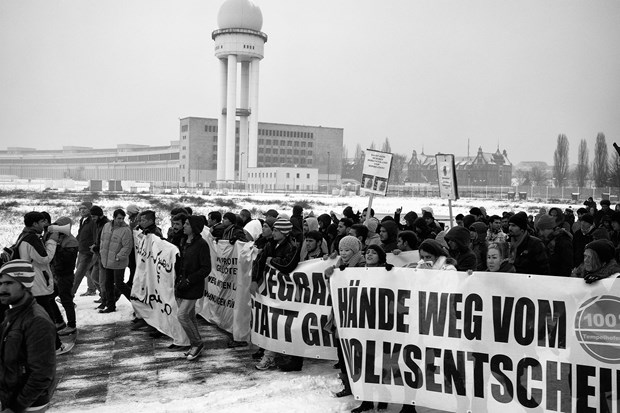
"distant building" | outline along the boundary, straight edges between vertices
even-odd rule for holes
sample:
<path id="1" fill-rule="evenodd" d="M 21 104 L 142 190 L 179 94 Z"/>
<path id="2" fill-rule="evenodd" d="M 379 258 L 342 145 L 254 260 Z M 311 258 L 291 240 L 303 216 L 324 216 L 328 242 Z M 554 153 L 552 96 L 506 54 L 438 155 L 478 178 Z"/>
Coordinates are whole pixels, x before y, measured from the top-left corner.
<path id="1" fill-rule="evenodd" d="M 247 179 L 248 189 L 252 191 L 259 192 L 274 190 L 297 191 L 316 191 L 319 189 L 318 184 L 318 169 L 314 168 L 274 167 L 258 167 L 256 168 L 249 168 L 247 174 Z"/>
<path id="2" fill-rule="evenodd" d="M 506 151 L 500 152 L 499 147 L 495 153 L 489 153 L 483 152 L 481 146 L 475 157 L 469 157 L 455 156 L 455 162 L 458 185 L 510 186 L 512 177 L 512 164 L 508 159 Z M 414 150 L 412 156 L 407 166 L 407 181 L 411 183 L 437 183 L 437 172 L 435 155 L 426 155 L 423 153 L 419 155 Z"/>
<path id="3" fill-rule="evenodd" d="M 218 145 L 218 119 L 189 117 L 180 120 L 180 139 L 165 146 L 132 145 L 128 144 L 119 145 L 115 148 L 102 149 L 89 147 L 66 146 L 59 150 L 39 150 L 32 148 L 12 147 L 0 152 L 0 175 L 7 175 L 30 179 L 44 178 L 51 179 L 98 180 L 126 180 L 190 185 L 195 184 L 209 185 L 216 181 Z M 317 170 L 318 185 L 339 184 L 341 180 L 343 128 L 336 128 L 268 123 L 260 122 L 258 131 L 257 168 L 272 167 L 308 168 Z M 240 152 L 237 144 L 235 158 L 235 174 L 237 180 L 245 180 L 248 167 L 246 153 Z M 237 121 L 237 143 L 239 138 Z"/>

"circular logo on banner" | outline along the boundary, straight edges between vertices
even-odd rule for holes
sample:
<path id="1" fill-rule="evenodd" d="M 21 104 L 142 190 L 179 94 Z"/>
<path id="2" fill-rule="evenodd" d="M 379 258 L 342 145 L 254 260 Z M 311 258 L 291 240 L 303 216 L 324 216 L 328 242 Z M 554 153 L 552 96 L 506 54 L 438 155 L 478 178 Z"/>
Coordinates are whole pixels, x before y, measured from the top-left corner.
<path id="1" fill-rule="evenodd" d="M 575 319 L 575 331 L 577 340 L 587 353 L 596 359 L 603 362 L 616 364 L 620 363 L 620 297 L 606 295 L 605 296 L 595 297 L 583 303 L 578 310 Z"/>

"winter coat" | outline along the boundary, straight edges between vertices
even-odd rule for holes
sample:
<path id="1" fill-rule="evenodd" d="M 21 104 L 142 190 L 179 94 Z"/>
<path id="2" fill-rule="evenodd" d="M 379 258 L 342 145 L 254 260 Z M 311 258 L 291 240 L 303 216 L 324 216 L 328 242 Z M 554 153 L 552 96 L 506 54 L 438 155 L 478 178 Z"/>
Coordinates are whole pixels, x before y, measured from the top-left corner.
<path id="1" fill-rule="evenodd" d="M 153 234 L 163 239 L 164 238 L 161 229 L 154 224 L 153 224 L 148 227 L 141 230 L 144 235 Z"/>
<path id="2" fill-rule="evenodd" d="M 517 273 L 546 275 L 550 274 L 549 262 L 544 245 L 541 240 L 536 237 L 532 236 L 524 232 L 522 241 L 516 248 L 514 262 L 512 262 L 515 268 Z"/>
<path id="3" fill-rule="evenodd" d="M 79 248 L 79 244 L 76 238 L 72 235 L 60 234 L 54 257 L 52 261 L 52 269 L 55 277 L 71 277 L 73 276 Z"/>
<path id="4" fill-rule="evenodd" d="M 585 250 L 585 246 L 593 240 L 592 232 L 593 233 L 596 227 L 592 226 L 590 230 L 585 234 L 579 229 L 573 234 L 573 266 L 578 267 L 583 261 L 583 255 Z"/>
<path id="5" fill-rule="evenodd" d="M 0 347 L 0 401 L 4 409 L 11 409 L 15 412 L 22 412 L 29 407 L 43 406 L 49 402 L 55 385 L 56 356 L 55 347 L 56 329 L 46 311 L 35 301 L 33 297 L 29 296 L 28 300 L 22 305 L 7 310 L 6 317 L 1 326 Z"/>
<path id="6" fill-rule="evenodd" d="M 296 268 L 300 260 L 301 247 L 297 248 L 294 244 L 290 236 L 286 236 L 283 240 L 278 243 L 269 241 L 256 259 L 256 265 L 253 265 L 252 272 L 252 282 L 262 283 L 265 271 L 267 258 L 271 257 L 270 265 L 277 270 L 283 273 L 289 274 Z"/>
<path id="7" fill-rule="evenodd" d="M 236 241 L 247 242 L 247 238 L 245 233 L 242 227 L 232 224 L 225 229 L 223 233 L 222 240 L 229 240 L 231 244 L 235 243 Z"/>
<path id="8" fill-rule="evenodd" d="M 543 240 L 549 260 L 550 275 L 570 277 L 573 266 L 573 248 L 572 235 L 564 229 L 558 227 L 547 240 Z"/>
<path id="9" fill-rule="evenodd" d="M 574 275 L 581 278 L 584 278 L 587 283 L 591 283 L 620 273 L 620 266 L 614 258 L 597 270 L 589 272 L 585 271 L 584 264 L 575 269 Z"/>
<path id="10" fill-rule="evenodd" d="M 95 236 L 96 230 L 96 225 L 94 221 L 90 215 L 80 221 L 80 225 L 76 239 L 78 240 L 79 246 L 78 251 L 81 253 L 92 254 L 90 248 L 93 244 L 93 240 Z"/>
<path id="11" fill-rule="evenodd" d="M 49 295 L 54 292 L 54 285 L 53 274 L 50 265 L 55 254 L 57 243 L 55 240 L 49 239 L 44 243 L 36 232 L 30 228 L 25 228 L 23 233 L 28 233 L 18 247 L 20 259 L 29 261 L 33 266 L 35 273 L 33 285 L 31 289 L 32 295 L 36 297 Z"/>
<path id="12" fill-rule="evenodd" d="M 211 271 L 211 259 L 210 250 L 207 241 L 199 235 L 194 235 L 190 243 L 186 238 L 183 243 L 181 249 L 181 269 L 175 281 L 175 296 L 182 299 L 195 300 L 203 298 L 205 289 L 205 280 Z"/>
<path id="13" fill-rule="evenodd" d="M 120 226 L 114 224 L 114 220 L 105 224 L 101 234 L 100 255 L 102 268 L 111 269 L 123 269 L 127 267 L 129 263 L 129 255 L 132 251 L 133 247 L 133 235 L 131 230 L 125 222 L 122 222 Z"/>

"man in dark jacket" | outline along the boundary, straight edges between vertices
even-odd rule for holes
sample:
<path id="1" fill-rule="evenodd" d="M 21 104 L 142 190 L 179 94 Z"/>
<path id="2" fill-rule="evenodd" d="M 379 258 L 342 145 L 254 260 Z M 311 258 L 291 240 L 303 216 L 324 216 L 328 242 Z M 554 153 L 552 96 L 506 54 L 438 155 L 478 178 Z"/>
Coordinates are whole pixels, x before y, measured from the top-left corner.
<path id="1" fill-rule="evenodd" d="M 0 328 L 0 403 L 4 412 L 24 412 L 27 408 L 45 410 L 54 392 L 56 363 L 55 340 L 56 334 L 55 327 L 48 314 L 34 299 L 30 291 L 34 278 L 34 270 L 31 264 L 24 260 L 13 260 L 0 267 L 0 303 L 11 306 Z"/>
<path id="2" fill-rule="evenodd" d="M 550 215 L 542 215 L 539 219 L 536 225 L 540 239 L 542 240 L 545 246 L 547 255 L 549 259 L 550 275 L 570 277 L 573 267 L 573 244 L 572 240 L 573 236 L 562 227 L 562 219 L 555 218 Z"/>
<path id="3" fill-rule="evenodd" d="M 593 233 L 596 228 L 594 225 L 594 216 L 584 212 L 576 223 L 580 227 L 573 233 L 573 266 L 578 267 L 583 262 L 584 256 L 585 246 L 589 243 L 594 240 Z"/>
<path id="4" fill-rule="evenodd" d="M 74 270 L 78 254 L 79 244 L 77 240 L 70 232 L 72 221 L 69 217 L 61 217 L 52 225 L 48 226 L 48 233 L 59 232 L 59 240 L 56 248 L 56 252 L 52 261 L 52 267 L 55 283 L 55 292 L 59 297 L 66 314 L 67 320 L 66 326 L 57 333 L 61 336 L 72 334 L 76 332 L 76 318 L 75 305 L 73 301 L 72 287 L 74 282 Z M 58 317 L 60 312 L 55 302 L 53 302 L 54 310 Z"/>
<path id="5" fill-rule="evenodd" d="M 253 267 L 251 291 L 253 294 L 257 292 L 258 285 L 263 282 L 267 265 L 271 266 L 280 272 L 289 274 L 296 268 L 300 260 L 300 249 L 295 246 L 290 235 L 293 227 L 292 223 L 286 219 L 280 218 L 274 223 L 272 236 L 275 243 L 268 243 L 263 251 L 257 258 L 257 265 Z M 276 352 L 265 350 L 263 357 L 255 367 L 260 370 L 265 370 L 277 367 L 275 360 Z M 301 370 L 303 363 L 303 358 L 299 357 L 291 357 L 279 367 L 285 371 L 297 371 Z"/>
<path id="6" fill-rule="evenodd" d="M 96 309 L 100 310 L 105 309 L 108 292 L 106 288 L 106 272 L 102 265 L 100 256 L 101 234 L 104 227 L 110 220 L 105 216 L 101 207 L 95 205 L 91 209 L 91 217 L 94 223 L 95 228 L 91 245 L 92 259 L 91 278 L 96 282 L 100 292 L 100 298 L 94 302 L 99 303 L 99 305 Z"/>
<path id="7" fill-rule="evenodd" d="M 541 240 L 528 234 L 528 219 L 525 212 L 518 212 L 510 218 L 509 222 L 510 248 L 510 261 L 515 267 L 517 273 L 547 275 L 550 273 L 548 257 L 547 256 L 544 245 Z"/>
<path id="8" fill-rule="evenodd" d="M 87 291 L 81 295 L 86 296 L 92 296 L 96 295 L 96 285 L 91 276 L 92 260 L 93 254 L 90 249 L 95 231 L 95 224 L 91 216 L 90 210 L 92 203 L 87 201 L 80 204 L 79 211 L 81 216 L 78 230 L 77 239 L 79 244 L 78 249 L 79 254 L 74 278 L 74 282 L 72 290 L 73 295 L 75 295 L 85 275 L 87 279 Z"/>
<path id="9" fill-rule="evenodd" d="M 178 311 L 178 319 L 181 326 L 190 339 L 191 348 L 186 354 L 187 359 L 191 361 L 198 358 L 204 347 L 198 328 L 195 312 L 196 301 L 204 296 L 205 280 L 211 271 L 211 258 L 209 246 L 201 235 L 205 222 L 202 216 L 189 216 L 182 227 L 187 238 L 183 240 L 181 248 L 181 270 L 175 281 L 175 295 L 177 299 Z"/>

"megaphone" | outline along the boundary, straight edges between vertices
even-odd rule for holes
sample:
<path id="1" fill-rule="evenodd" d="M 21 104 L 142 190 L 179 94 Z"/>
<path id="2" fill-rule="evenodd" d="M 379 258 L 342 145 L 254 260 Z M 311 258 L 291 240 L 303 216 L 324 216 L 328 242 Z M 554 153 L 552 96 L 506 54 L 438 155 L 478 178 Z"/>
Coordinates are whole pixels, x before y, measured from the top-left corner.
<path id="1" fill-rule="evenodd" d="M 66 235 L 71 235 L 71 224 L 68 224 L 64 225 L 52 225 L 48 226 L 48 231 L 51 233 L 57 232 L 62 233 Z"/>

